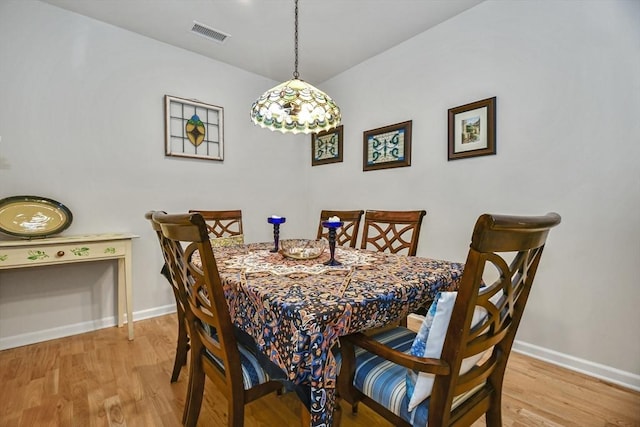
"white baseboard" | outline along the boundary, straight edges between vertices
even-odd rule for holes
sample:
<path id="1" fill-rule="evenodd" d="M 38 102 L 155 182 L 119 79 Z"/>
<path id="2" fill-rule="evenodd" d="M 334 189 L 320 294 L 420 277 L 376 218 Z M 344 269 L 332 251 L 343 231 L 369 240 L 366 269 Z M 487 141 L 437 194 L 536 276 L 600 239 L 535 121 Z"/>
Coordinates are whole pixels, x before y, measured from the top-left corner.
<path id="1" fill-rule="evenodd" d="M 64 337 L 93 331 L 105 328 L 117 326 L 117 318 L 114 316 L 97 320 L 89 321 L 42 330 L 8 337 L 0 338 L 0 350 L 8 349 L 36 343 Z M 176 310 L 175 304 L 139 311 L 134 313 L 134 317 L 135 321 L 156 317 L 175 312 Z"/>
<path id="2" fill-rule="evenodd" d="M 556 365 L 640 392 L 640 375 L 639 375 L 568 355 L 559 352 L 516 340 L 513 346 L 513 351 Z M 78 323 L 4 338 L 0 338 L 0 350 L 12 348 L 83 333 L 114 326 L 118 323 L 116 317 L 108 317 L 98 320 Z M 141 320 L 156 317 L 175 312 L 175 304 L 134 312 L 134 319 Z"/>
<path id="3" fill-rule="evenodd" d="M 176 307 L 175 303 L 168 305 L 140 311 L 134 313 L 134 317 L 136 320 L 142 320 L 157 317 L 168 314 L 176 312 Z"/>
<path id="4" fill-rule="evenodd" d="M 515 340 L 512 351 L 528 356 L 559 366 L 594 377 L 599 379 L 631 389 L 636 391 L 640 391 L 640 375 L 624 371 L 611 367 L 593 362 L 527 343 Z"/>

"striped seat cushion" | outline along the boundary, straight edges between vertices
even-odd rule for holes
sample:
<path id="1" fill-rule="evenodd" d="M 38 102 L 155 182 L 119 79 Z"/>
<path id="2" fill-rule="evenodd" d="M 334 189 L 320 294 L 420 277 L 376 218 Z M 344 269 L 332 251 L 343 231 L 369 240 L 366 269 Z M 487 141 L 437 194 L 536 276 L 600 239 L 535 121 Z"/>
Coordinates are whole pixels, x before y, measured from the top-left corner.
<path id="1" fill-rule="evenodd" d="M 411 412 L 408 411 L 409 399 L 407 393 L 405 376 L 407 369 L 366 351 L 356 346 L 356 369 L 354 381 L 354 386 L 363 393 L 382 405 L 415 427 L 427 427 L 430 397 L 423 401 Z M 417 333 L 402 327 L 398 327 L 369 337 L 389 347 L 408 354 Z M 452 409 L 457 407 L 483 387 L 483 382 L 471 390 L 453 398 Z"/>
<path id="2" fill-rule="evenodd" d="M 242 343 L 238 342 L 238 348 L 240 356 L 244 389 L 248 390 L 257 385 L 270 381 L 271 377 L 262 366 L 251 349 Z M 215 363 L 224 371 L 225 367 L 223 361 L 215 356 L 205 349 L 205 353 L 209 359 Z M 204 328 L 211 337 L 217 341 L 217 331 L 205 323 Z"/>
<path id="3" fill-rule="evenodd" d="M 397 415 L 415 426 L 427 426 L 429 398 L 416 407 L 414 413 L 408 413 L 408 407 L 409 399 L 406 392 L 406 383 L 405 378 L 406 368 L 374 355 L 356 346 L 356 369 L 354 383 L 356 388 Z M 416 334 L 408 329 L 399 327 L 371 336 L 375 340 L 402 352 L 408 353 L 414 340 Z"/>

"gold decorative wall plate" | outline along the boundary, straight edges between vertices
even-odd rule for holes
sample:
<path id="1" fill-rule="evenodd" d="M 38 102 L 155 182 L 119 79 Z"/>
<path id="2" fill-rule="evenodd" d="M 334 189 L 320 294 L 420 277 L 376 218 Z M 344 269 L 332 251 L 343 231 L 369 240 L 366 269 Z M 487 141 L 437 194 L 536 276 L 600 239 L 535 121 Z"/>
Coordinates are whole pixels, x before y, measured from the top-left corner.
<path id="1" fill-rule="evenodd" d="M 71 211 L 65 206 L 59 202 L 48 198 L 37 196 L 13 196 L 0 200 L 0 232 L 10 235 L 25 238 L 47 237 L 61 232 L 70 226 L 73 218 Z"/>

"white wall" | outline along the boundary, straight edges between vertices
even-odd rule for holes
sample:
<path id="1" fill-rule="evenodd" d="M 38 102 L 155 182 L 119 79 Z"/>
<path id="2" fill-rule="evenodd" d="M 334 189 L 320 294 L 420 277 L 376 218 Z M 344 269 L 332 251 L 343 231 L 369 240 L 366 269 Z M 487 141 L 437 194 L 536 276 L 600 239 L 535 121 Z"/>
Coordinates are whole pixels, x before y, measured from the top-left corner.
<path id="1" fill-rule="evenodd" d="M 300 144 L 308 145 L 308 136 L 277 135 L 250 124 L 249 109 L 256 96 L 277 83 L 206 58 L 40 2 L 3 0 L 0 8 L 0 198 L 22 194 L 47 196 L 66 204 L 74 214 L 74 221 L 65 234 L 108 232 L 132 232 L 141 236 L 134 241 L 134 312 L 141 317 L 174 308 L 172 293 L 158 273 L 160 268 L 159 247 L 143 213 L 153 208 L 176 212 L 191 209 L 243 209 L 245 232 L 249 241 L 265 241 L 273 235 L 265 217 L 274 213 L 285 213 L 290 217 L 282 232 L 282 237 L 304 234 L 307 204 L 297 202 L 307 197 L 305 177 L 309 160 Z M 0 270 L 0 348 L 28 341 L 44 328 L 52 334 L 63 333 L 69 327 L 89 329 L 113 321 L 115 261 L 21 270 Z M 225 107 L 225 162 L 164 157 L 164 94 L 190 98 Z"/>
<path id="2" fill-rule="evenodd" d="M 474 220 L 483 212 L 534 214 L 558 211 L 564 220 L 552 233 L 518 338 L 520 349 L 640 388 L 640 341 L 628 335 L 640 321 L 636 306 L 640 293 L 632 274 L 640 256 L 640 169 L 637 165 L 640 152 L 640 29 L 639 1 L 576 2 L 488 1 L 321 85 L 343 108 L 345 135 L 343 163 L 311 167 L 309 137 L 274 134 L 249 124 L 248 108 L 255 97 L 275 82 L 38 2 L 2 0 L 0 10 L 0 197 L 26 193 L 48 196 L 69 205 L 75 217 L 68 234 L 116 231 L 134 232 L 142 236 L 134 242 L 134 310 L 138 318 L 172 308 L 170 291 L 159 275 L 159 248 L 142 214 L 149 209 L 243 208 L 247 239 L 257 241 L 271 238 L 263 217 L 276 212 L 289 216 L 282 236 L 312 236 L 320 208 L 427 209 L 418 255 L 464 261 Z M 0 271 L 0 349 L 47 328 L 114 320 L 113 263 Z M 164 158 L 163 94 L 199 99 L 225 107 L 225 162 Z M 497 155 L 447 162 L 447 108 L 497 95 Z M 413 119 L 413 159 L 411 167 L 362 173 L 362 131 Z"/>
<path id="3" fill-rule="evenodd" d="M 608 366 L 627 372 L 620 375 L 640 388 L 640 341 L 634 331 L 640 324 L 640 289 L 637 272 L 640 253 L 640 1 L 487 1 L 325 83 L 325 88 L 342 108 L 344 129 L 344 163 L 311 168 L 312 212 L 324 206 L 372 209 L 427 209 L 418 255 L 457 260 L 465 259 L 474 220 L 482 213 L 542 214 L 553 210 L 561 214 L 564 222 L 552 232 L 518 337 L 519 349 L 609 376 L 621 374 Z M 447 162 L 447 109 L 492 96 L 497 96 L 497 155 Z M 362 172 L 362 131 L 413 119 L 412 166 L 407 168 Z M 337 204 L 324 188 L 346 184 L 350 195 Z"/>

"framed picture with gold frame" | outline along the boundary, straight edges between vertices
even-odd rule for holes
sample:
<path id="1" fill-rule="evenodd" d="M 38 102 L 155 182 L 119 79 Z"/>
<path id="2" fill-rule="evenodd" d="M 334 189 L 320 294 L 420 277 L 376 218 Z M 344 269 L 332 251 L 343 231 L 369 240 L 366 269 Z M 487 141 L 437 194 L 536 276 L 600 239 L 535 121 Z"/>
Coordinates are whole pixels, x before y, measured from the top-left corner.
<path id="1" fill-rule="evenodd" d="M 448 161 L 457 159 L 496 154 L 496 96 L 457 107 L 448 110 Z"/>
<path id="2" fill-rule="evenodd" d="M 334 163 L 343 161 L 343 124 L 335 128 L 320 132 L 311 136 L 312 156 L 312 166 Z"/>
<path id="3" fill-rule="evenodd" d="M 190 100 L 168 95 L 164 96 L 165 113 L 165 155 L 169 156 L 193 158 L 222 161 L 224 157 L 224 111 L 222 107 L 194 100 Z"/>
<path id="4" fill-rule="evenodd" d="M 411 166 L 411 150 L 412 120 L 403 122 L 363 132 L 363 171 Z"/>

